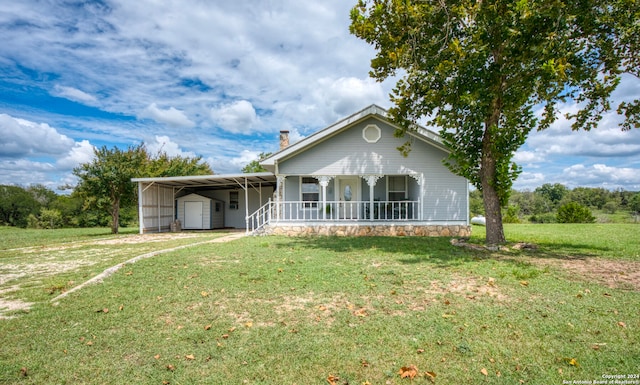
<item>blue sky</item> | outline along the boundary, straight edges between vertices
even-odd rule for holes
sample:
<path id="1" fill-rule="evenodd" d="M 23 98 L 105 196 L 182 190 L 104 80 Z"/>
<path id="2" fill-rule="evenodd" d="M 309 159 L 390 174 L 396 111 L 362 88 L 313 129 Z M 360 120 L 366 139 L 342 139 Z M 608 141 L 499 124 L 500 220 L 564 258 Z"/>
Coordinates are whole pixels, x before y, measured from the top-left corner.
<path id="1" fill-rule="evenodd" d="M 58 186 L 76 183 L 71 171 L 79 164 L 91 160 L 93 146 L 126 147 L 144 142 L 153 152 L 161 149 L 171 155 L 202 156 L 217 174 L 236 173 L 260 153 L 277 150 L 279 130 L 288 129 L 295 141 L 373 103 L 388 108 L 392 81 L 377 83 L 368 77 L 370 59 L 375 55 L 372 48 L 348 33 L 349 11 L 355 1 L 335 0 L 304 2 L 291 0 L 185 1 L 51 1 L 9 0 L 0 2 L 0 112 L 0 184 L 30 185 L 38 182 L 56 190 Z M 519 189 L 532 189 L 545 183 L 562 183 L 570 187 L 589 186 L 640 191 L 640 129 L 621 133 L 616 115 L 611 113 L 592 132 L 572 132 L 563 118 L 546 131 L 533 133 L 515 157 L 524 170 L 514 185 Z M 640 80 L 628 76 L 613 98 L 617 101 L 640 97 Z M 575 105 L 562 105 L 562 111 L 575 111 Z"/>

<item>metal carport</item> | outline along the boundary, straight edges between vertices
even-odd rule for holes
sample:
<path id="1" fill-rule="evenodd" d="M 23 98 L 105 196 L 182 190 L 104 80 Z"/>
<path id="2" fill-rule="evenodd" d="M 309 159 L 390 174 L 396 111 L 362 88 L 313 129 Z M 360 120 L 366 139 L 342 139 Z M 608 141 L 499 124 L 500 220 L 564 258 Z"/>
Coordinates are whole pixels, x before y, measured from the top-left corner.
<path id="1" fill-rule="evenodd" d="M 265 187 L 277 187 L 276 178 L 274 174 L 267 172 L 241 174 L 192 176 L 166 177 L 133 178 L 132 182 L 138 183 L 138 205 L 140 233 L 161 232 L 170 231 L 172 223 L 176 218 L 175 205 L 176 195 L 184 191 L 196 193 L 203 191 L 230 190 L 240 187 L 244 192 L 245 219 L 249 217 L 249 190 L 253 189 L 258 192 L 260 203 L 263 199 L 261 190 Z"/>

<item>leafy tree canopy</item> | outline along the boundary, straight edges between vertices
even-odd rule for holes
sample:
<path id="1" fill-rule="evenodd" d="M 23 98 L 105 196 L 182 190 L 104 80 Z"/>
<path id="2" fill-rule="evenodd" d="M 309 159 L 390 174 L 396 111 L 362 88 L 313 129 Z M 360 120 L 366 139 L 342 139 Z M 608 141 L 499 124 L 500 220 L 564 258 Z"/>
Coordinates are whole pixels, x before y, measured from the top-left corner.
<path id="1" fill-rule="evenodd" d="M 135 204 L 137 197 L 135 186 L 131 179 L 137 177 L 160 177 L 194 175 L 208 175 L 213 173 L 209 165 L 201 161 L 201 157 L 194 158 L 177 156 L 172 157 L 163 152 L 151 155 L 143 144 L 122 150 L 116 147 L 110 149 L 105 146 L 99 149 L 94 149 L 94 159 L 90 162 L 81 165 L 74 169 L 74 173 L 80 180 L 75 192 L 83 197 L 85 208 L 94 209 L 108 212 L 111 217 L 111 228 L 113 233 L 118 233 L 121 207 L 129 207 Z"/>
<path id="2" fill-rule="evenodd" d="M 521 169 L 512 161 L 513 154 L 525 141 L 531 130 L 547 128 L 558 118 L 558 104 L 572 100 L 580 108 L 579 112 L 567 114 L 574 130 L 595 128 L 604 112 L 612 109 L 610 97 L 625 71 L 639 77 L 640 2 L 633 0 L 550 0 L 546 1 L 512 0 L 360 0 L 351 12 L 351 32 L 374 46 L 377 53 L 371 64 L 373 77 L 380 81 L 401 74 L 392 94 L 393 107 L 389 113 L 403 129 L 397 133 L 400 137 L 420 119 L 440 128 L 440 133 L 451 151 L 447 164 L 453 172 L 465 177 L 482 192 L 487 220 L 487 244 L 505 243 L 500 208 L 507 203 L 512 185 Z M 640 126 L 640 104 L 637 100 L 617 105 L 618 112 L 625 116 L 624 129 Z M 410 148 L 408 144 L 400 149 L 406 153 Z"/>
<path id="3" fill-rule="evenodd" d="M 192 157 L 174 156 L 170 156 L 165 152 L 160 151 L 156 154 L 150 154 L 146 148 L 143 149 L 146 159 L 144 171 L 141 171 L 141 175 L 152 177 L 188 176 L 191 175 L 212 175 L 214 172 L 208 164 L 202 161 L 202 156 Z"/>
<path id="4" fill-rule="evenodd" d="M 41 205 L 30 192 L 20 187 L 16 186 L 0 185 L 0 224 L 22 227 L 27 227 L 27 217 L 31 214 L 37 214 L 41 207 Z"/>
<path id="5" fill-rule="evenodd" d="M 84 198 L 85 208 L 96 208 L 102 211 L 108 211 L 111 215 L 111 233 L 118 234 L 120 206 L 131 204 L 135 201 L 136 195 L 135 186 L 131 179 L 139 176 L 147 160 L 147 154 L 143 146 L 139 146 L 130 147 L 126 150 L 122 150 L 116 147 L 109 149 L 105 146 L 94 149 L 94 159 L 90 162 L 82 164 L 74 169 L 73 173 L 79 178 L 79 183 L 75 190 Z"/>
<path id="6" fill-rule="evenodd" d="M 252 161 L 243 167 L 242 170 L 243 173 L 253 173 L 266 172 L 267 170 L 261 165 L 260 164 L 261 161 L 267 158 L 273 154 L 271 153 L 265 153 L 263 152 L 259 154 L 258 159 Z"/>

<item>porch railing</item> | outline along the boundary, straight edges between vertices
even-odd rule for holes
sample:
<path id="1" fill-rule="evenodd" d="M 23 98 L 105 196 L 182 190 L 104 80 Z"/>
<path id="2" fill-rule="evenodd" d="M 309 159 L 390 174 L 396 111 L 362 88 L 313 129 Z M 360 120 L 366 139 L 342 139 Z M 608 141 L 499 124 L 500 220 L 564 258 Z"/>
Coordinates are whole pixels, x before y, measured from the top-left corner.
<path id="1" fill-rule="evenodd" d="M 270 222 L 273 205 L 271 199 L 269 199 L 268 202 L 261 207 L 247 218 L 246 221 L 247 226 L 246 229 L 247 233 L 251 232 L 255 232 L 261 229 Z"/>
<path id="2" fill-rule="evenodd" d="M 419 201 L 374 201 L 372 205 L 371 201 L 328 201 L 324 202 L 306 201 L 295 201 L 275 202 L 270 200 L 247 218 L 247 232 L 256 232 L 272 221 L 295 222 L 337 222 L 370 221 L 408 221 L 419 220 Z"/>

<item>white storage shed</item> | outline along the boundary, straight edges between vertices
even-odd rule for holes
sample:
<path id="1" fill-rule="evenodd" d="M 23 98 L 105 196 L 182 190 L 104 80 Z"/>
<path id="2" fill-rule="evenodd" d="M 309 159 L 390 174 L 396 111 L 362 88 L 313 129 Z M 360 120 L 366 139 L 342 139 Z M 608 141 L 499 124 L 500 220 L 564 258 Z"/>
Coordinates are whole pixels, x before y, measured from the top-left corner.
<path id="1" fill-rule="evenodd" d="M 182 229 L 189 230 L 196 230 L 222 228 L 224 227 L 224 202 L 193 193 L 176 199 L 176 208 L 177 218 L 181 223 Z"/>

